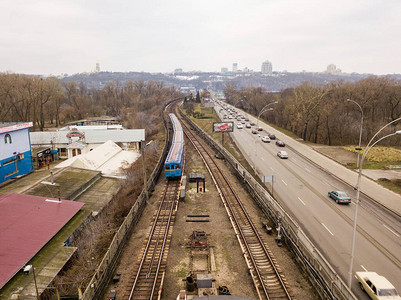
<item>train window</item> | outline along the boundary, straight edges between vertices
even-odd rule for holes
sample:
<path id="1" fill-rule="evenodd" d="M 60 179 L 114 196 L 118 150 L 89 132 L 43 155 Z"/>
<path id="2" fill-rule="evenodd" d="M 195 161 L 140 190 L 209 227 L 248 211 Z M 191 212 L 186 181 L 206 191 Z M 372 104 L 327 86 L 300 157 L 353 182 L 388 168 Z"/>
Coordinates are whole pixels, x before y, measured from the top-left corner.
<path id="1" fill-rule="evenodd" d="M 167 164 L 165 167 L 166 170 L 169 170 L 170 169 L 170 165 Z"/>

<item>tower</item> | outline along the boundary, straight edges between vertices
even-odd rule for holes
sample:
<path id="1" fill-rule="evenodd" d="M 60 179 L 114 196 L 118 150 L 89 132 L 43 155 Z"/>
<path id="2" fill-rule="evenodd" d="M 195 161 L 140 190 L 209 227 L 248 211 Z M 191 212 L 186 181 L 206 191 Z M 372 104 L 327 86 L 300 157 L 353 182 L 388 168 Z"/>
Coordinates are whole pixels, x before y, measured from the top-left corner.
<path id="1" fill-rule="evenodd" d="M 95 68 L 94 73 L 96 73 L 100 72 L 100 64 L 97 60 Z"/>
<path id="2" fill-rule="evenodd" d="M 264 74 L 272 74 L 272 66 L 271 62 L 270 62 L 267 60 L 263 62 L 261 68 L 261 73 Z"/>

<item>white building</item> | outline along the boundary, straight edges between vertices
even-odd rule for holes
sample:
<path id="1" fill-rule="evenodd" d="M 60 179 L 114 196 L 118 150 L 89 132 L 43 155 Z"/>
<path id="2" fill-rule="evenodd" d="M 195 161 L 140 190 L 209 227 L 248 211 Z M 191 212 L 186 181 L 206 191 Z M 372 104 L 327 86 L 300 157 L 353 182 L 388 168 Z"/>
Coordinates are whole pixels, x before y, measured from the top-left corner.
<path id="1" fill-rule="evenodd" d="M 273 74 L 272 73 L 272 63 L 267 60 L 263 62 L 261 68 L 261 73 L 267 75 Z"/>
<path id="2" fill-rule="evenodd" d="M 235 73 L 238 71 L 238 63 L 233 63 L 232 68 L 232 72 Z"/>
<path id="3" fill-rule="evenodd" d="M 72 126 L 67 130 L 40 132 L 31 132 L 30 137 L 32 148 L 47 146 L 54 150 L 58 150 L 58 156 L 61 158 L 70 158 L 81 154 L 85 154 L 93 150 L 107 141 L 110 140 L 115 143 L 120 143 L 126 151 L 128 149 L 140 152 L 140 142 L 145 140 L 145 129 L 129 129 L 121 130 L 99 129 L 87 129 L 91 126 L 80 126 L 72 127 Z M 85 127 L 85 129 L 80 129 Z"/>

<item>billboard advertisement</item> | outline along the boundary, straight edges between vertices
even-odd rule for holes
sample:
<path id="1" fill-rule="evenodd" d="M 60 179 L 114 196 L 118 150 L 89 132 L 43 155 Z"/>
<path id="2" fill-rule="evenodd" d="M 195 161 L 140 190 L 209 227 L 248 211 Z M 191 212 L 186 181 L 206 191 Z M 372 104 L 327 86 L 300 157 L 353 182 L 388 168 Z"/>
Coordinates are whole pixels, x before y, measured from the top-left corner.
<path id="1" fill-rule="evenodd" d="M 213 132 L 233 132 L 233 122 L 214 122 L 213 125 Z"/>

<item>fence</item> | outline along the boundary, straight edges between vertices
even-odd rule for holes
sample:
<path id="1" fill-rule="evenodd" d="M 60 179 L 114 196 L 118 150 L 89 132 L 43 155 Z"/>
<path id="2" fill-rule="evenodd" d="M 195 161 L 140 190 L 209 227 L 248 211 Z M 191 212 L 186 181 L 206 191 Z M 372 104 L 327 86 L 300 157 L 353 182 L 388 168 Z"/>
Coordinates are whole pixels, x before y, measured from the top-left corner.
<path id="1" fill-rule="evenodd" d="M 264 213 L 275 223 L 280 223 L 281 231 L 286 242 L 292 250 L 303 267 L 307 271 L 314 286 L 322 298 L 333 299 L 357 299 L 333 268 L 311 241 L 295 221 L 291 218 L 271 195 L 267 192 L 265 188 L 256 181 L 253 177 L 231 154 L 191 120 L 180 110 L 181 115 L 190 123 L 196 132 L 211 146 L 222 155 L 229 164 L 235 171 L 236 176 L 245 182 L 248 190 Z"/>

